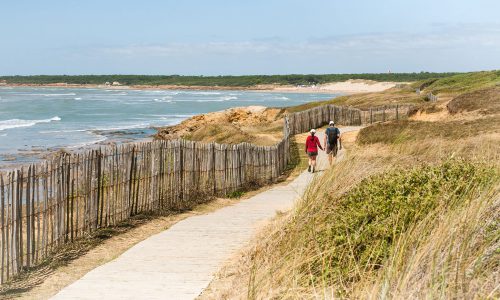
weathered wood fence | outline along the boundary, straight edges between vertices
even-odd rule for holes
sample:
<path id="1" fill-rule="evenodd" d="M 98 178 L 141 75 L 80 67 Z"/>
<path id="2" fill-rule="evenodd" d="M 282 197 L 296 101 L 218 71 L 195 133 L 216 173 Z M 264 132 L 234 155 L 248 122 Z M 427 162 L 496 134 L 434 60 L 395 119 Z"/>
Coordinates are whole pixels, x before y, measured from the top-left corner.
<path id="1" fill-rule="evenodd" d="M 65 154 L 38 164 L 34 164 L 0 175 L 0 215 L 1 233 L 0 240 L 1 262 L 0 279 L 2 283 L 26 269 L 38 264 L 58 247 L 104 227 L 115 225 L 137 214 L 160 210 L 184 209 L 216 196 L 223 196 L 247 186 L 263 184 L 276 181 L 286 168 L 290 158 L 290 135 L 321 126 L 331 120 L 343 125 L 357 125 L 402 117 L 400 106 L 362 111 L 357 109 L 328 105 L 293 114 L 284 119 L 283 139 L 275 146 L 258 146 L 247 143 L 235 145 L 208 144 L 181 140 L 144 142 L 90 150 L 83 153 Z"/>
<path id="2" fill-rule="evenodd" d="M 157 210 L 187 208 L 215 196 L 223 196 L 249 185 L 259 185 L 275 181 L 287 167 L 289 156 L 289 139 L 288 126 L 285 126 L 284 139 L 274 146 L 258 146 L 247 143 L 233 145 L 207 144 L 183 140 L 157 141 L 123 145 L 118 147 L 92 150 L 82 154 L 64 155 L 41 164 L 35 164 L 0 176 L 1 277 L 2 283 L 25 268 L 35 265 L 50 254 L 54 248 L 103 227 L 114 225 L 136 214 Z"/>
<path id="3" fill-rule="evenodd" d="M 290 133 L 295 134 L 305 132 L 313 128 L 317 128 L 329 123 L 329 120 L 334 120 L 338 124 L 349 126 L 354 125 L 361 125 L 372 124 L 376 122 L 382 122 L 407 118 L 409 112 L 412 105 L 389 105 L 372 108 L 365 110 L 358 109 L 333 105 L 325 105 L 289 115 L 290 129 Z"/>
<path id="4" fill-rule="evenodd" d="M 434 102 L 438 100 L 438 96 L 433 94 L 434 93 L 430 92 L 426 95 L 426 99 L 429 101 Z"/>

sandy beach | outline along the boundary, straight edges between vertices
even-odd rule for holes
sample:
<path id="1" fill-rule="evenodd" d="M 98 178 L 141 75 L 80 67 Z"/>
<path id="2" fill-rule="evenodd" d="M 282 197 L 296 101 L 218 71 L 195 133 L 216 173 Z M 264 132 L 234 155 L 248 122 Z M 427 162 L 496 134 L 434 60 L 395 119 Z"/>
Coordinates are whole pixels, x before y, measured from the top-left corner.
<path id="1" fill-rule="evenodd" d="M 174 85 L 111 85 L 81 84 L 76 84 L 58 83 L 42 85 L 28 84 L 6 84 L 0 86 L 9 87 L 47 87 L 70 88 L 86 88 L 95 89 L 97 88 L 123 90 L 129 89 L 144 90 L 231 90 L 254 91 L 268 92 L 295 93 L 335 93 L 352 94 L 378 92 L 386 90 L 394 87 L 402 82 L 382 82 L 367 80 L 348 80 L 343 82 L 336 82 L 321 84 L 310 86 L 276 85 L 259 85 L 247 87 L 233 86 L 196 86 Z"/>
<path id="2" fill-rule="evenodd" d="M 311 93 L 315 92 L 322 93 L 337 93 L 352 94 L 365 93 L 380 92 L 392 88 L 401 83 L 391 82 L 380 82 L 368 80 L 350 80 L 343 82 L 336 82 L 332 83 L 320 84 L 315 86 L 297 87 L 276 87 L 272 90 L 282 92 L 304 92 Z"/>

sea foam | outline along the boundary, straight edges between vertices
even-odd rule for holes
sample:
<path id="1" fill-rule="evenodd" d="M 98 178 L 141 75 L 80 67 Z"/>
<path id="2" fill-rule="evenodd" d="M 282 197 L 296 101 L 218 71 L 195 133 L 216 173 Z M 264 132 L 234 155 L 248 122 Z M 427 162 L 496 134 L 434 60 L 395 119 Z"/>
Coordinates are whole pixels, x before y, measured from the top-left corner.
<path id="1" fill-rule="evenodd" d="M 8 129 L 23 127 L 30 127 L 35 125 L 39 123 L 49 123 L 55 121 L 60 121 L 61 119 L 60 117 L 56 116 L 50 119 L 34 120 L 10 119 L 11 120 L 0 121 L 0 131 Z"/>
<path id="2" fill-rule="evenodd" d="M 239 98 L 235 96 L 234 96 L 226 96 L 219 98 L 224 101 L 226 101 L 235 100 Z"/>

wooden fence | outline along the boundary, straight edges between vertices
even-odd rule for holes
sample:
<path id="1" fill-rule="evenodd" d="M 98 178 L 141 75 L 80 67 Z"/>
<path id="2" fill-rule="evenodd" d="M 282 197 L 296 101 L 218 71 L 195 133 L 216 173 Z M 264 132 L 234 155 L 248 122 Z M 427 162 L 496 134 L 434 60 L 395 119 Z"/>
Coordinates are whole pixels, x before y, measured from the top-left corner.
<path id="1" fill-rule="evenodd" d="M 394 108 L 372 109 L 366 111 L 350 108 L 327 105 L 284 117 L 283 139 L 275 146 L 258 146 L 247 143 L 235 145 L 208 144 L 181 140 L 144 142 L 90 150 L 83 153 L 65 154 L 38 164 L 34 164 L 0 175 L 0 186 L 1 262 L 0 279 L 2 283 L 30 267 L 38 264 L 58 247 L 104 227 L 115 225 L 135 215 L 146 212 L 187 208 L 216 196 L 223 196 L 250 185 L 259 185 L 276 181 L 286 168 L 290 158 L 290 135 L 321 126 L 331 120 L 344 125 L 357 125 L 400 117 L 399 106 L 395 107 L 395 114 L 388 111 Z"/>
<path id="2" fill-rule="evenodd" d="M 361 124 L 365 125 L 370 124 L 377 122 L 384 122 L 394 120 L 406 119 L 410 112 L 410 110 L 415 106 L 407 104 L 403 105 L 395 104 L 397 105 L 387 105 L 376 107 L 361 111 Z"/>
<path id="3" fill-rule="evenodd" d="M 275 181 L 287 167 L 289 156 L 289 132 L 286 124 L 282 141 L 273 146 L 258 146 L 247 143 L 233 145 L 207 144 L 183 140 L 157 141 L 123 145 L 118 147 L 92 150 L 82 154 L 64 155 L 40 164 L 31 165 L 0 176 L 1 269 L 0 279 L 4 282 L 24 269 L 37 264 L 57 247 L 103 227 L 115 225 L 136 214 L 158 210 L 186 208 L 215 196 L 223 196 L 249 185 L 259 185 Z"/>
<path id="4" fill-rule="evenodd" d="M 289 115 L 290 125 L 290 133 L 295 134 L 305 132 L 313 128 L 317 128 L 329 123 L 329 120 L 334 120 L 338 124 L 349 126 L 372 124 L 376 122 L 383 122 L 391 120 L 397 120 L 407 118 L 407 117 L 412 105 L 391 105 L 372 108 L 365 110 L 358 109 L 333 105 L 325 105 Z"/>
<path id="5" fill-rule="evenodd" d="M 433 94 L 434 93 L 430 92 L 426 95 L 426 99 L 429 101 L 434 102 L 438 100 L 438 96 Z"/>

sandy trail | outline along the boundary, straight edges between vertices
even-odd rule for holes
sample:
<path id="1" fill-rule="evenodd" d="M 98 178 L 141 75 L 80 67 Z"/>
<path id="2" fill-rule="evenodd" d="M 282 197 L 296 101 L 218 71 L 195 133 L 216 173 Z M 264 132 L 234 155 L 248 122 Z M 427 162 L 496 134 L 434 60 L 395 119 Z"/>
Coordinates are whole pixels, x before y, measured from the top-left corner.
<path id="1" fill-rule="evenodd" d="M 114 260 L 91 271 L 75 282 L 60 291 L 53 299 L 194 299 L 207 287 L 220 267 L 248 242 L 264 222 L 274 217 L 277 211 L 283 211 L 291 209 L 294 203 L 303 193 L 309 184 L 319 172 L 314 175 L 305 171 L 287 185 L 277 186 L 248 199 L 204 215 L 190 217 L 174 225 L 170 228 L 139 243 Z M 326 154 L 320 150 L 318 161 L 319 170 L 325 169 L 327 165 Z M 360 127 L 344 127 L 341 132 L 355 131 Z M 323 137 L 322 132 L 318 136 L 322 141 Z"/>

